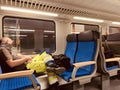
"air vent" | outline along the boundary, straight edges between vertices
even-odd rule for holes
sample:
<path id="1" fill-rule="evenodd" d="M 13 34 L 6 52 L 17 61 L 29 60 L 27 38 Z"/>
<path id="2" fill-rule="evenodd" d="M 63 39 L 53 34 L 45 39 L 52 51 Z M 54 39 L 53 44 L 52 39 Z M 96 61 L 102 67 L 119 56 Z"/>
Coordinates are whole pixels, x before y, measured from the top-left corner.
<path id="1" fill-rule="evenodd" d="M 46 3 L 41 2 L 37 0 L 2 0 L 2 4 L 7 5 L 21 7 L 26 8 L 30 8 L 39 10 L 52 12 L 66 14 L 75 15 L 79 15 L 84 14 L 82 15 L 87 14 L 91 14 L 85 11 L 82 11 L 69 8 L 64 7 L 60 7 L 59 5 L 59 7 L 56 5 L 54 5 Z"/>

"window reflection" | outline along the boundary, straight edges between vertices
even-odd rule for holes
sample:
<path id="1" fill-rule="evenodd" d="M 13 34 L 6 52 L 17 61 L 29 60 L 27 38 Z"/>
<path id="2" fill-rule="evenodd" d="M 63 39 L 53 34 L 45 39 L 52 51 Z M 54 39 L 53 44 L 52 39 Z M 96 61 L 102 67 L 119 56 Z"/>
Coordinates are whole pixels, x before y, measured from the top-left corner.
<path id="1" fill-rule="evenodd" d="M 97 25 L 90 24 L 76 23 L 72 23 L 71 26 L 71 33 L 78 33 L 89 30 L 99 30 L 99 26 Z"/>
<path id="2" fill-rule="evenodd" d="M 31 54 L 35 51 L 40 52 L 40 50 L 44 50 L 46 49 L 50 51 L 50 52 L 54 52 L 56 48 L 56 44 L 55 37 L 56 39 L 55 30 L 55 23 L 53 21 L 41 20 L 36 20 L 23 18 L 9 17 L 4 17 L 3 22 L 4 32 L 4 36 L 6 36 L 12 38 L 14 41 L 14 49 L 18 50 L 16 51 L 24 54 Z"/>
<path id="3" fill-rule="evenodd" d="M 120 33 L 120 27 L 114 27 L 110 26 L 109 29 L 109 34 L 111 34 Z"/>

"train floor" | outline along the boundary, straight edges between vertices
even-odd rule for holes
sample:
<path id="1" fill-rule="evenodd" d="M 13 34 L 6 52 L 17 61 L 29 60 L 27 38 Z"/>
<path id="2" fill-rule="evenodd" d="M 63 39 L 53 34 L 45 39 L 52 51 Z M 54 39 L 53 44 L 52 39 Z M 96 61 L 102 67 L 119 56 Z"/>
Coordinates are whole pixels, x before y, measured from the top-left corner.
<path id="1" fill-rule="evenodd" d="M 84 85 L 84 90 L 102 90 L 101 87 L 100 79 L 99 76 L 96 80 L 96 78 L 92 80 L 93 81 Z M 118 80 L 118 77 L 114 76 L 116 77 L 111 77 L 110 80 L 110 90 L 120 90 L 120 77 Z M 73 90 L 73 83 L 70 84 L 59 86 L 57 90 Z M 78 82 L 74 82 L 74 90 L 82 90 L 79 88 L 80 86 Z M 52 89 L 43 89 L 46 90 L 54 90 Z M 108 88 L 107 90 L 109 90 Z"/>
<path id="2" fill-rule="evenodd" d="M 110 81 L 110 90 L 120 90 L 120 79 L 116 78 L 111 78 Z M 94 82 L 90 83 L 89 83 L 85 85 L 85 90 L 102 90 L 101 87 L 100 83 Z"/>
<path id="3" fill-rule="evenodd" d="M 92 82 L 84 85 L 84 90 L 103 90 L 101 88 L 100 79 L 94 79 L 96 80 L 92 80 Z M 118 77 L 113 77 L 111 78 L 110 79 L 110 90 L 120 90 L 120 79 L 116 78 Z M 67 85 L 65 86 L 61 87 L 63 86 L 59 87 L 59 90 L 73 90 L 72 87 L 72 85 Z M 78 85 L 78 82 L 75 82 L 76 86 L 75 84 L 75 87 L 78 87 L 77 83 Z M 75 88 L 77 89 L 73 89 L 76 90 L 81 90 L 79 88 Z"/>

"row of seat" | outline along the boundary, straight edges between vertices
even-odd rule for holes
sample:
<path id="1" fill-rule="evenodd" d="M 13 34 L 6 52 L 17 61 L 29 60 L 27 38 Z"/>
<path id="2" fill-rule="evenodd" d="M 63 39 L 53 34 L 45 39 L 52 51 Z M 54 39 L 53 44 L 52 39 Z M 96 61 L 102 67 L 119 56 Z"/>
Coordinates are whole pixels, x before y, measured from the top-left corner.
<path id="1" fill-rule="evenodd" d="M 103 50 L 102 46 L 102 42 L 100 33 L 97 31 L 91 30 L 89 31 L 82 32 L 79 34 L 69 34 L 67 37 L 67 42 L 65 52 L 64 54 L 68 57 L 70 58 L 71 68 L 68 70 L 67 70 L 58 76 L 60 84 L 63 85 L 63 84 L 72 83 L 76 81 L 79 81 L 80 85 L 83 85 L 89 82 L 91 82 L 91 79 L 97 75 L 104 76 L 108 76 L 106 79 L 108 78 L 108 80 L 110 76 L 116 75 L 118 70 L 120 70 L 119 68 L 119 64 L 118 63 L 118 67 L 115 67 L 111 69 L 107 69 L 106 65 L 107 63 L 105 62 L 119 61 L 120 59 L 119 57 L 110 59 L 105 59 Z M 11 87 L 11 90 L 14 88 L 14 90 L 20 89 L 18 90 L 20 90 L 27 87 L 27 88 L 32 86 L 33 83 L 33 85 L 35 90 L 39 88 L 36 87 L 39 86 L 40 88 L 40 84 L 37 81 L 33 74 L 33 72 L 32 70 L 28 70 L 26 71 L 22 71 L 15 73 L 17 72 L 12 73 L 2 74 L 0 75 L 0 79 L 2 79 L 0 83 L 0 88 L 2 90 L 3 90 L 2 86 L 5 87 L 5 85 L 7 89 L 4 90 L 9 90 Z M 10 78 L 14 81 L 11 81 L 15 83 L 9 84 L 12 83 L 8 80 L 10 80 Z M 22 80 L 18 82 L 15 81 L 18 81 L 18 77 L 15 76 L 19 76 L 19 80 Z M 27 84 L 28 85 L 22 83 L 25 82 L 28 81 Z M 101 79 L 103 83 L 105 79 Z M 9 89 L 8 86 L 6 85 L 10 85 Z M 102 90 L 106 89 L 107 88 L 103 88 Z M 2 84 L 1 83 L 5 82 L 6 83 Z M 17 88 L 16 86 L 15 84 L 17 84 Z M 29 76 L 30 79 L 28 79 Z M 29 82 L 32 81 L 32 83 Z M 23 78 L 25 77 L 26 79 Z M 4 79 L 7 78 L 9 79 Z M 17 79 L 15 80 L 12 79 Z M 26 77 L 27 75 L 28 77 Z M 15 78 L 13 78 L 14 76 Z M 27 90 L 29 90 L 28 88 Z M 98 73 L 100 74 L 97 74 Z"/>
<path id="2" fill-rule="evenodd" d="M 81 85 L 82 85 L 91 81 L 91 79 L 97 75 L 101 76 L 102 90 L 107 89 L 105 90 L 109 90 L 109 78 L 111 76 L 117 75 L 117 73 L 120 69 L 120 65 L 119 64 L 111 67 L 107 67 L 107 63 L 110 62 L 116 61 L 120 61 L 120 57 L 116 57 L 108 59 L 105 59 L 104 53 L 103 50 L 101 34 L 97 31 L 92 30 L 88 31 L 82 32 L 79 34 L 71 34 L 67 36 L 67 43 L 65 53 L 65 55 L 69 57 L 71 61 L 71 65 L 72 65 L 71 69 L 68 70 L 60 75 L 60 80 L 62 84 L 68 83 L 67 82 L 73 82 L 78 80 L 80 84 Z M 108 80 L 108 83 L 103 83 L 107 81 L 105 80 Z M 65 81 L 61 80 L 62 79 L 64 79 Z M 105 86 L 107 86 L 108 84 L 108 87 Z M 105 84 L 107 85 L 104 85 Z"/>
<path id="3" fill-rule="evenodd" d="M 67 82 L 72 81 L 70 82 L 78 80 L 83 84 L 87 81 L 88 82 L 90 82 L 92 75 L 93 77 L 96 71 L 96 60 L 97 60 L 99 40 L 97 40 L 99 37 L 98 32 L 93 31 L 91 32 L 80 33 L 79 35 L 74 34 L 72 35 L 68 35 L 67 40 L 68 41 L 65 53 L 66 55 L 66 56 L 70 57 L 71 61 L 71 65 L 72 65 L 70 69 L 71 70 L 68 70 L 60 75 L 60 77 L 64 78 Z M 13 89 L 13 88 L 16 89 L 20 88 L 21 89 L 25 87 L 27 87 L 31 85 L 32 83 L 26 85 L 20 84 L 22 82 L 26 82 L 27 80 L 24 81 L 23 78 L 24 77 L 20 77 L 19 81 L 20 80 L 23 80 L 19 83 L 14 83 L 18 80 L 18 78 L 14 78 L 12 77 L 17 75 L 13 75 L 14 73 L 12 75 L 11 77 L 3 77 L 6 78 L 11 78 L 13 80 L 14 84 L 10 84 L 9 79 L 3 79 L 2 77 L 1 83 L 3 83 L 7 80 L 6 84 L 0 84 L 2 89 L 2 86 L 10 85 L 9 87 L 7 86 L 6 89 L 6 90 Z M 8 74 L 1 74 L 1 77 L 6 75 L 6 76 L 10 74 L 11 73 L 6 73 Z M 20 75 L 18 76 L 25 76 L 27 75 L 23 73 L 24 74 Z M 32 75 L 32 73 L 28 73 L 30 74 L 28 76 Z M 33 85 L 35 86 L 34 83 Z M 82 79 L 81 77 L 82 75 Z M 29 81 L 30 83 L 30 80 Z"/>

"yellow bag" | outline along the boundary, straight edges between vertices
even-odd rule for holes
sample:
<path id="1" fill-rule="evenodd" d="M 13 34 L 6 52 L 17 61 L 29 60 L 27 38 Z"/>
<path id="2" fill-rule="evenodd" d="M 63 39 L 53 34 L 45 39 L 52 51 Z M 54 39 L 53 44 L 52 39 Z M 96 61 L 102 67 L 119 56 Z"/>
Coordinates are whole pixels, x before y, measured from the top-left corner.
<path id="1" fill-rule="evenodd" d="M 46 66 L 44 60 L 44 58 L 47 53 L 45 52 L 41 53 L 43 54 L 39 54 L 33 58 L 31 63 L 29 63 L 26 65 L 27 69 L 31 69 L 36 71 L 36 73 L 39 73 L 47 71 L 46 70 Z"/>

